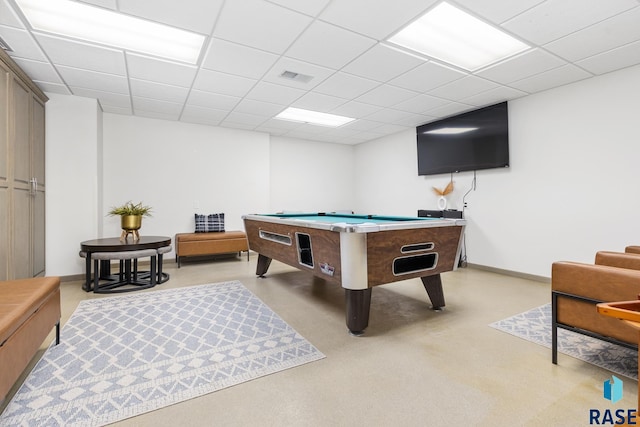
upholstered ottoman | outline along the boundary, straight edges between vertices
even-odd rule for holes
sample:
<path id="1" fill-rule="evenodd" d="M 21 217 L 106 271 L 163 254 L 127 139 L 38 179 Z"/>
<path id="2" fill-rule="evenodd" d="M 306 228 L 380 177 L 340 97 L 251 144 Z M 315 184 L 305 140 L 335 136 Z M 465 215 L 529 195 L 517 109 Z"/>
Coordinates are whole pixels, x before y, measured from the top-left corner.
<path id="1" fill-rule="evenodd" d="M 180 233 L 175 235 L 175 247 L 176 261 L 180 269 L 181 263 L 181 258 L 195 256 L 213 255 L 237 252 L 247 252 L 247 260 L 249 260 L 249 251 L 246 233 L 242 231 L 226 231 L 222 232 L 190 233 Z"/>
<path id="2" fill-rule="evenodd" d="M 0 281 L 0 402 L 4 400 L 8 392 L 27 366 L 53 327 L 56 326 L 56 345 L 59 341 L 59 330 L 61 313 L 60 296 L 60 279 L 56 277 L 40 277 L 35 278 L 5 281 Z"/>

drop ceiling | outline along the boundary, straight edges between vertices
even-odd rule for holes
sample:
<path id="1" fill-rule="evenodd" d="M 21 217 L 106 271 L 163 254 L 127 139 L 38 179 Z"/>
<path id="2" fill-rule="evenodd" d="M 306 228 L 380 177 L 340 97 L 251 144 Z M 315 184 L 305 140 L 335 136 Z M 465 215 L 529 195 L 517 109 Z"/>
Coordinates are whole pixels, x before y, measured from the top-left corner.
<path id="1" fill-rule="evenodd" d="M 453 0 L 449 2 L 531 46 L 526 52 L 472 73 L 430 58 L 412 55 L 394 48 L 385 40 L 441 1 L 417 0 L 89 0 L 84 3 L 199 33 L 207 37 L 196 65 L 180 63 L 33 30 L 13 0 L 0 0 L 0 37 L 13 50 L 8 53 L 45 92 L 96 98 L 104 112 L 256 131 L 281 136 L 346 144 L 357 144 L 402 131 L 450 115 L 586 79 L 640 63 L 640 0 L 585 1 L 581 0 Z M 335 128 L 278 120 L 273 117 L 289 106 L 352 117 L 358 120 Z M 286 71 L 306 76 L 302 79 L 286 79 L 281 76 Z"/>

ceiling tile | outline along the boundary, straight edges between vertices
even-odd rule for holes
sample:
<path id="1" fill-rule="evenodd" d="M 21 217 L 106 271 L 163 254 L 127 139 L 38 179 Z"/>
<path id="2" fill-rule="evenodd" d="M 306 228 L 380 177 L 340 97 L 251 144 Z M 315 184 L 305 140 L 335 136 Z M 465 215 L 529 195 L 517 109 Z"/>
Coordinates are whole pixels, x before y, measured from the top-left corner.
<path id="1" fill-rule="evenodd" d="M 147 2 L 136 0 L 118 0 L 119 10 L 125 13 L 138 16 L 142 18 L 158 22 L 203 34 L 210 34 L 212 30 L 222 4 L 223 0 L 183 0 L 179 1 L 171 0 L 155 0 L 152 2 Z"/>
<path id="2" fill-rule="evenodd" d="M 424 113 L 424 112 L 450 103 L 450 101 L 443 99 L 435 97 L 428 95 L 422 94 L 408 100 L 402 102 L 393 106 L 394 109 L 420 114 Z"/>
<path id="3" fill-rule="evenodd" d="M 494 104 L 508 100 L 516 99 L 529 94 L 527 93 L 513 88 L 502 86 L 482 92 L 476 95 L 461 99 L 463 103 L 480 107 Z"/>
<path id="4" fill-rule="evenodd" d="M 350 101 L 330 111 L 332 114 L 336 114 L 345 116 L 349 117 L 358 118 L 364 117 L 373 113 L 380 110 L 381 107 L 355 101 Z"/>
<path id="5" fill-rule="evenodd" d="M 498 86 L 496 83 L 474 76 L 468 76 L 440 87 L 430 92 L 431 95 L 455 101 L 492 89 Z"/>
<path id="6" fill-rule="evenodd" d="M 246 129 L 251 129 L 265 122 L 270 117 L 259 115 L 244 113 L 234 111 L 226 116 L 222 123 L 223 127 L 225 123 L 242 124 L 247 125 Z"/>
<path id="7" fill-rule="evenodd" d="M 191 87 L 197 71 L 197 67 L 148 57 L 129 53 L 126 53 L 127 66 L 130 77 L 145 80 L 185 87 Z"/>
<path id="8" fill-rule="evenodd" d="M 399 118 L 396 122 L 391 124 L 401 125 L 407 127 L 415 127 L 420 125 L 432 119 L 432 116 L 421 114 L 419 115 L 413 114 L 404 118 Z M 378 128 L 374 131 L 378 132 Z"/>
<path id="9" fill-rule="evenodd" d="M 258 129 L 263 128 L 261 129 L 268 128 L 279 129 L 287 131 L 298 128 L 304 126 L 302 123 L 285 120 L 275 119 L 270 119 L 261 124 Z"/>
<path id="10" fill-rule="evenodd" d="M 168 113 L 152 111 L 140 109 L 136 109 L 134 113 L 138 116 L 162 120 L 176 121 L 179 117 L 179 113 Z"/>
<path id="11" fill-rule="evenodd" d="M 278 114 L 285 109 L 285 106 L 266 102 L 247 99 L 244 99 L 235 107 L 234 112 L 243 113 L 262 116 L 272 117 Z"/>
<path id="12" fill-rule="evenodd" d="M 130 79 L 130 87 L 132 96 L 147 98 L 183 104 L 186 100 L 189 90 L 188 88 L 157 83 L 144 80 Z"/>
<path id="13" fill-rule="evenodd" d="M 315 64 L 321 64 L 327 67 L 335 69 L 339 69 L 348 63 L 355 57 L 363 53 L 375 44 L 375 40 L 371 39 L 324 22 L 316 21 L 302 34 L 286 52 L 286 56 L 291 57 Z"/>
<path id="14" fill-rule="evenodd" d="M 396 0 L 392 1 L 384 0 L 350 0 L 348 1 L 333 1 L 321 15 L 320 19 L 378 40 L 384 39 L 397 31 L 439 0 Z"/>
<path id="15" fill-rule="evenodd" d="M 309 63 L 286 57 L 281 57 L 264 76 L 263 81 L 305 90 L 311 90 L 335 72 L 335 70 L 315 65 Z M 284 71 L 288 71 L 312 77 L 308 82 L 289 79 L 281 76 Z"/>
<path id="16" fill-rule="evenodd" d="M 127 115 L 131 115 L 133 112 L 130 106 L 125 108 L 110 106 L 101 104 L 101 105 L 103 112 L 108 113 Z"/>
<path id="17" fill-rule="evenodd" d="M 541 91 L 567 84 L 587 78 L 592 77 L 592 75 L 586 71 L 573 65 L 570 64 L 542 73 L 511 83 L 510 86 L 526 92 L 532 93 Z"/>
<path id="18" fill-rule="evenodd" d="M 247 98 L 267 102 L 272 102 L 277 104 L 288 105 L 290 104 L 305 94 L 305 91 L 298 89 L 270 83 L 266 82 L 260 82 L 247 94 Z"/>
<path id="19" fill-rule="evenodd" d="M 46 57 L 41 50 L 28 31 L 17 28 L 0 25 L 0 36 L 9 46 L 14 52 L 8 52 L 13 58 L 20 57 L 18 58 L 29 59 L 39 61 L 47 61 Z"/>
<path id="20" fill-rule="evenodd" d="M 465 77 L 467 74 L 462 72 L 431 61 L 423 64 L 391 80 L 390 84 L 419 92 L 425 92 L 445 84 Z"/>
<path id="21" fill-rule="evenodd" d="M 198 89 L 203 91 L 214 92 L 226 95 L 241 97 L 245 96 L 255 85 L 257 80 L 247 78 L 219 72 L 205 70 L 201 69 L 198 73 L 194 83 L 193 88 Z"/>
<path id="22" fill-rule="evenodd" d="M 356 59 L 344 67 L 342 71 L 382 82 L 386 82 L 395 77 L 408 71 L 425 62 L 425 60 L 409 55 L 394 48 L 382 44 L 378 44 Z"/>
<path id="23" fill-rule="evenodd" d="M 128 80 L 124 77 L 110 74 L 101 73 L 64 66 L 58 66 L 57 69 L 67 85 L 76 87 L 123 94 L 129 94 Z"/>
<path id="24" fill-rule="evenodd" d="M 183 0 L 83 0 L 89 4 L 194 31 L 208 36 L 199 64 L 194 66 L 142 54 L 126 53 L 97 44 L 33 31 L 15 7 L 15 0 L 0 0 L 0 35 L 17 48 L 12 57 L 39 86 L 51 93 L 61 93 L 97 99 L 103 111 L 195 123 L 302 137 L 311 140 L 355 144 L 458 113 L 570 83 L 640 63 L 640 0 L 614 0 L 591 2 L 580 0 L 449 0 L 453 4 L 506 31 L 532 46 L 532 50 L 473 74 L 396 48 L 382 41 L 441 0 L 305 0 Z M 349 125 L 338 130 L 271 119 L 289 105 L 357 118 Z M 312 76 L 311 81 L 286 80 L 281 77 L 283 70 Z"/>
<path id="25" fill-rule="evenodd" d="M 381 84 L 379 82 L 341 72 L 338 72 L 330 77 L 326 80 L 316 87 L 314 91 L 329 95 L 350 99 L 355 98 Z"/>
<path id="26" fill-rule="evenodd" d="M 202 65 L 203 68 L 256 79 L 261 78 L 278 59 L 278 55 L 219 39 L 213 38 L 210 43 L 205 59 Z"/>
<path id="27" fill-rule="evenodd" d="M 232 110 L 238 103 L 241 99 L 240 97 L 236 97 L 191 89 L 186 105 L 190 105 L 215 109 L 226 110 Z"/>
<path id="28" fill-rule="evenodd" d="M 133 96 L 132 98 L 134 111 L 139 112 L 141 111 L 165 114 L 175 118 L 171 120 L 177 120 L 178 116 L 181 112 L 183 107 L 183 104 L 168 102 Z"/>
<path id="29" fill-rule="evenodd" d="M 544 46 L 544 48 L 570 61 L 577 61 L 598 54 L 625 44 L 640 40 L 640 5 L 634 9 L 623 13 L 550 43 Z"/>
<path id="30" fill-rule="evenodd" d="M 419 120 L 420 116 L 416 114 L 392 109 L 386 108 L 372 114 L 366 117 L 366 119 L 380 122 L 388 124 L 394 124 L 401 123 L 407 120 Z"/>
<path id="31" fill-rule="evenodd" d="M 474 109 L 475 109 L 475 106 L 461 103 L 457 102 L 452 102 L 444 106 L 438 107 L 428 111 L 424 114 L 438 118 L 441 118 L 450 116 Z"/>
<path id="32" fill-rule="evenodd" d="M 303 1 L 297 0 L 268 0 L 272 3 L 274 3 L 307 15 L 314 16 L 318 15 L 330 2 L 330 0 L 307 0 Z"/>
<path id="33" fill-rule="evenodd" d="M 70 87 L 74 95 L 84 97 L 98 99 L 103 107 L 107 106 L 127 109 L 131 110 L 131 99 L 129 95 L 100 91 L 75 87 Z"/>
<path id="34" fill-rule="evenodd" d="M 400 124 L 409 127 L 414 127 L 414 128 L 423 124 L 436 120 L 437 119 L 433 116 L 432 116 L 424 114 L 418 116 L 420 117 L 416 120 L 412 120 L 411 124 L 407 122 L 403 123 L 398 123 Z"/>
<path id="35" fill-rule="evenodd" d="M 475 0 L 456 0 L 456 2 L 465 7 L 471 13 L 485 18 L 494 23 L 499 24 L 541 3 L 546 0 L 511 0 L 507 1 L 501 0 L 485 0 L 481 1 Z"/>
<path id="36" fill-rule="evenodd" d="M 98 6 L 109 9 L 116 10 L 117 10 L 117 0 L 80 0 L 81 2 Z"/>
<path id="37" fill-rule="evenodd" d="M 0 24 L 21 29 L 25 29 L 25 25 L 23 24 L 15 13 L 13 7 L 8 4 L 7 0 L 0 0 Z"/>
<path id="38" fill-rule="evenodd" d="M 206 108 L 190 105 L 186 105 L 180 119 L 181 121 L 185 122 L 201 124 L 214 126 L 218 126 L 220 123 L 229 112 L 225 110 L 219 110 Z"/>
<path id="39" fill-rule="evenodd" d="M 45 82 L 34 80 L 34 82 L 42 91 L 55 93 L 67 95 L 71 95 L 72 93 L 67 87 L 66 85 L 53 83 Z"/>
<path id="40" fill-rule="evenodd" d="M 640 41 L 638 41 L 613 50 L 608 51 L 577 62 L 577 65 L 595 74 L 602 74 L 633 65 L 640 64 Z"/>
<path id="41" fill-rule="evenodd" d="M 292 104 L 293 107 L 305 109 L 322 112 L 328 112 L 347 102 L 347 99 L 322 94 L 315 92 L 308 92 Z"/>
<path id="42" fill-rule="evenodd" d="M 342 129 L 348 129 L 354 131 L 353 134 L 364 131 L 372 131 L 386 124 L 376 121 L 364 119 L 358 119 L 343 126 Z"/>
<path id="43" fill-rule="evenodd" d="M 568 64 L 566 62 L 553 55 L 541 49 L 533 49 L 476 73 L 476 75 L 486 78 L 499 83 L 506 84 L 529 77 L 533 75 Z"/>
<path id="44" fill-rule="evenodd" d="M 29 77 L 34 80 L 50 83 L 60 84 L 63 83 L 53 66 L 48 62 L 44 62 L 12 57 L 12 58 Z"/>
<path id="45" fill-rule="evenodd" d="M 418 95 L 418 93 L 386 84 L 377 87 L 357 98 L 356 101 L 380 106 L 387 106 L 396 104 L 414 97 Z"/>
<path id="46" fill-rule="evenodd" d="M 220 38 L 275 53 L 282 54 L 313 20 L 309 17 L 279 6 L 259 0 L 244 0 L 242 1 L 227 1 L 223 7 L 213 35 Z"/>
<path id="47" fill-rule="evenodd" d="M 124 76 L 126 75 L 126 69 L 124 53 L 120 50 L 105 48 L 90 44 L 78 42 L 39 33 L 35 33 L 36 38 L 42 47 L 47 53 L 50 60 L 57 64 L 77 68 Z"/>
<path id="48" fill-rule="evenodd" d="M 548 0 L 504 23 L 503 27 L 520 36 L 539 45 L 545 44 L 587 27 L 624 11 L 638 6 L 638 2 L 634 0 L 612 0 L 592 2 L 586 8 L 584 0 Z"/>
<path id="49" fill-rule="evenodd" d="M 266 133 L 270 134 L 272 136 L 281 136 L 286 134 L 289 130 L 284 129 L 280 129 L 272 127 L 266 126 L 264 124 L 255 128 L 254 131 Z"/>

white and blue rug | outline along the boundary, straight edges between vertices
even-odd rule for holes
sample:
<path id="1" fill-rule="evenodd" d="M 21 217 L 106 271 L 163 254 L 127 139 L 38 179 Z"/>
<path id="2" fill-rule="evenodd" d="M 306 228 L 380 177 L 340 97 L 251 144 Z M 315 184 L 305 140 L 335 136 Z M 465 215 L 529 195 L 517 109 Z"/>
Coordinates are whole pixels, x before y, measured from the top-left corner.
<path id="1" fill-rule="evenodd" d="M 558 328 L 558 351 L 610 371 L 637 380 L 638 366 L 637 351 L 621 346 L 567 330 Z M 499 330 L 546 347 L 551 348 L 551 327 L 552 319 L 551 304 L 546 304 L 528 311 L 488 325 Z"/>
<path id="2" fill-rule="evenodd" d="M 238 281 L 133 294 L 82 301 L 62 330 L 60 344 L 49 347 L 0 417 L 0 425 L 43 426 L 99 426 L 144 413 L 263 376 L 321 359 L 325 356 L 294 330 Z"/>

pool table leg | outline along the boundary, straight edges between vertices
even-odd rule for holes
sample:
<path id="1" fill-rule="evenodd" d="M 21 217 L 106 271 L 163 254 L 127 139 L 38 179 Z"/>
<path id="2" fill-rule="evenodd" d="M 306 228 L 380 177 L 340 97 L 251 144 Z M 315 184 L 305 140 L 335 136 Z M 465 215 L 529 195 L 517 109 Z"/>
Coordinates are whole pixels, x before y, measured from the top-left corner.
<path id="1" fill-rule="evenodd" d="M 368 324 L 370 308 L 371 294 L 372 288 L 361 290 L 357 290 L 345 289 L 346 313 L 346 324 L 351 334 L 356 335 L 362 335 Z"/>
<path id="2" fill-rule="evenodd" d="M 433 310 L 437 310 L 445 306 L 445 302 L 441 278 L 439 273 L 435 275 L 420 277 L 431 301 Z"/>
<path id="3" fill-rule="evenodd" d="M 270 265 L 272 259 L 261 254 L 259 254 L 257 262 L 256 273 L 257 276 L 262 277 L 265 275 Z"/>

